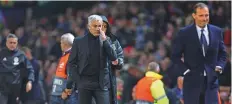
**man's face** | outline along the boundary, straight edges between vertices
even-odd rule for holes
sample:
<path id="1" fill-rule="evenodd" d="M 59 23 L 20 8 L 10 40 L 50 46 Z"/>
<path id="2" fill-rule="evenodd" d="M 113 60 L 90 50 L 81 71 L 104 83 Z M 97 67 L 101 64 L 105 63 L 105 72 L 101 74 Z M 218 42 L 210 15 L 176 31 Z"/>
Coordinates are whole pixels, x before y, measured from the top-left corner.
<path id="1" fill-rule="evenodd" d="M 65 46 L 66 46 L 65 42 L 61 40 L 60 43 L 61 49 L 63 53 L 65 50 Z"/>
<path id="2" fill-rule="evenodd" d="M 89 25 L 88 23 L 88 28 L 91 34 L 93 34 L 95 36 L 99 36 L 100 34 L 100 30 L 102 27 L 102 22 L 101 21 L 93 20 Z"/>
<path id="3" fill-rule="evenodd" d="M 29 59 L 30 59 L 31 53 L 29 50 L 27 50 L 24 52 L 26 57 Z"/>
<path id="4" fill-rule="evenodd" d="M 204 26 L 208 24 L 209 20 L 209 11 L 207 7 L 203 7 L 205 8 L 198 8 L 196 9 L 196 13 L 193 13 L 192 15 L 195 21 L 196 25 L 197 25 L 202 28 L 206 27 Z"/>
<path id="5" fill-rule="evenodd" d="M 105 34 L 106 33 L 107 27 L 107 23 L 103 22 L 102 28 L 102 32 L 103 30 Z"/>
<path id="6" fill-rule="evenodd" d="M 17 48 L 18 40 L 17 38 L 8 38 L 6 42 L 6 45 L 8 49 L 12 51 L 16 49 Z"/>

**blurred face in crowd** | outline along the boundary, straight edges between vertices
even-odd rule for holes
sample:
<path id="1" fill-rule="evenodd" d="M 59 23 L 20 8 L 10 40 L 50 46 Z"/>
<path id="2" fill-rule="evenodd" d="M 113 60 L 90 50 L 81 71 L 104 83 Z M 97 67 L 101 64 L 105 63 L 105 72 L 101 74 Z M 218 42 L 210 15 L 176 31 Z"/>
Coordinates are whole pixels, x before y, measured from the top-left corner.
<path id="1" fill-rule="evenodd" d="M 29 60 L 29 51 L 27 51 L 26 50 L 25 55 Z"/>
<path id="2" fill-rule="evenodd" d="M 3 36 L 5 36 L 5 37 L 10 34 L 10 30 L 8 29 L 4 29 L 3 32 Z"/>
<path id="3" fill-rule="evenodd" d="M 90 21 L 92 22 L 88 24 L 88 28 L 91 34 L 93 34 L 95 36 L 99 36 L 100 34 L 100 29 L 102 29 L 102 22 L 101 21 L 93 20 L 94 21 Z"/>
<path id="4" fill-rule="evenodd" d="M 25 50 L 24 51 L 25 55 L 30 61 L 32 58 L 31 50 L 27 49 Z"/>
<path id="5" fill-rule="evenodd" d="M 107 30 L 107 23 L 103 22 L 102 28 L 102 32 L 103 30 L 105 34 Z"/>
<path id="6" fill-rule="evenodd" d="M 132 90 L 132 96 L 133 100 L 136 100 L 136 86 L 134 86 Z"/>
<path id="7" fill-rule="evenodd" d="M 18 40 L 17 38 L 7 38 L 6 45 L 8 49 L 12 51 L 16 49 L 17 48 Z"/>
<path id="8" fill-rule="evenodd" d="M 195 21 L 196 25 L 197 25 L 202 28 L 206 27 L 204 26 L 208 24 L 209 20 L 209 9 L 206 7 L 203 8 L 198 8 L 196 9 L 196 13 L 193 13 L 192 15 Z"/>
<path id="9" fill-rule="evenodd" d="M 177 84 L 178 88 L 182 89 L 183 87 L 183 77 L 178 77 L 177 82 Z"/>

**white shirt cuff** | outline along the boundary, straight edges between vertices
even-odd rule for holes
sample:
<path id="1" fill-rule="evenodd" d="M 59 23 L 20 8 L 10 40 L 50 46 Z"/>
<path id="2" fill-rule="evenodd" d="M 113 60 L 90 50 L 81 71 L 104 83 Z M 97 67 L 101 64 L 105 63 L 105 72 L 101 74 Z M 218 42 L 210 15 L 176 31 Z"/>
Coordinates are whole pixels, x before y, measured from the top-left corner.
<path id="1" fill-rule="evenodd" d="M 182 74 L 185 75 L 189 72 L 190 72 L 190 69 L 188 69 Z"/>
<path id="2" fill-rule="evenodd" d="M 222 67 L 221 66 L 217 66 L 215 67 L 220 69 L 220 75 L 222 72 Z"/>

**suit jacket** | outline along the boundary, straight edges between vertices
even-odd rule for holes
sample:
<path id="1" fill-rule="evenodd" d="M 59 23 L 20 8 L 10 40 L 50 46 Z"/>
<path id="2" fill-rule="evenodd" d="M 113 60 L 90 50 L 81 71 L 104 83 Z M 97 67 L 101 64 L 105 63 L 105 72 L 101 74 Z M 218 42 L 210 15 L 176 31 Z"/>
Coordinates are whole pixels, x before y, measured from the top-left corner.
<path id="1" fill-rule="evenodd" d="M 214 89 L 218 87 L 218 74 L 215 70 L 216 65 L 217 66 L 221 66 L 223 70 L 225 64 L 226 58 L 225 46 L 224 46 L 222 34 L 223 33 L 221 29 L 215 26 L 208 24 L 209 36 L 209 43 L 208 48 L 206 52 L 206 55 L 204 57 L 200 41 L 198 37 L 196 26 L 196 24 L 192 24 L 190 25 L 185 27 L 179 31 L 178 35 L 175 40 L 172 48 L 172 59 L 173 63 L 177 64 L 180 71 L 183 73 L 188 69 L 190 70 L 184 77 L 184 99 L 187 104 L 197 104 L 198 99 L 197 99 L 200 93 L 202 85 L 204 82 L 204 70 L 206 71 L 207 77 L 207 89 L 211 89 L 206 93 L 206 97 L 207 95 L 209 96 L 205 99 L 217 99 L 217 94 Z M 181 60 L 182 54 L 184 58 L 184 62 L 182 61 Z M 214 102 L 210 102 L 213 100 L 209 100 L 210 103 L 208 104 L 215 104 Z"/>
<path id="2" fill-rule="evenodd" d="M 204 57 L 200 41 L 198 37 L 196 26 L 196 24 L 192 24 L 192 25 L 187 26 L 180 30 L 174 42 L 172 52 L 172 61 L 176 64 L 177 64 L 179 69 L 183 74 L 187 69 L 191 70 L 184 76 L 184 82 L 183 86 L 184 90 L 184 99 L 185 103 L 190 104 L 195 104 L 199 103 L 199 98 L 198 100 L 201 90 L 202 84 L 204 84 L 204 70 L 206 71 L 207 77 L 207 85 L 206 98 L 207 104 L 216 104 L 214 103 L 218 101 L 217 93 L 218 83 L 218 75 L 215 69 L 216 66 L 220 66 L 223 70 L 225 64 L 226 58 L 225 46 L 224 46 L 222 34 L 223 33 L 221 29 L 215 26 L 208 24 L 209 36 L 209 43 L 208 48 L 206 52 L 206 55 Z M 184 62 L 180 60 L 183 54 L 184 56 Z"/>
<path id="3" fill-rule="evenodd" d="M 71 51 L 67 66 L 68 76 L 68 81 L 67 88 L 71 88 L 73 82 L 76 82 L 78 88 L 80 77 L 83 71 L 88 64 L 88 60 L 90 60 L 92 59 L 89 59 L 89 55 L 88 38 L 88 34 L 91 34 L 89 33 L 88 33 L 82 37 L 75 38 L 74 41 Z M 109 37 L 107 37 L 107 39 L 101 43 L 100 41 L 100 43 L 102 48 L 100 50 L 100 66 L 101 68 L 99 78 L 99 84 L 101 89 L 106 89 L 104 88 L 109 87 L 109 64 L 111 61 L 115 61 L 117 58 L 116 52 L 115 51 L 112 47 L 111 45 L 112 43 Z"/>

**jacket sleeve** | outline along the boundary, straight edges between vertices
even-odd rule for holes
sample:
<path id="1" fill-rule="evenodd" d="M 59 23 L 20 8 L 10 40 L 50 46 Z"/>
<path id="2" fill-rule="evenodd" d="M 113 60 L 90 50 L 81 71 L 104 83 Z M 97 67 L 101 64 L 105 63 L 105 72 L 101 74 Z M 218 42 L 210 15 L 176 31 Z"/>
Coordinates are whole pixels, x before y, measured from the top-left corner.
<path id="1" fill-rule="evenodd" d="M 222 33 L 223 33 L 221 29 L 220 31 L 219 45 L 218 52 L 217 66 L 220 66 L 222 69 L 223 70 L 225 66 L 226 62 L 226 56 L 225 45 L 224 45 Z"/>
<path id="2" fill-rule="evenodd" d="M 115 69 L 121 69 L 124 64 L 124 59 L 123 50 L 118 40 L 117 40 L 113 43 L 115 43 L 116 52 L 118 61 L 118 65 L 112 65 L 112 68 Z"/>
<path id="3" fill-rule="evenodd" d="M 158 80 L 154 81 L 151 85 L 150 90 L 153 98 L 155 99 L 154 104 L 169 104 L 169 101 L 166 95 L 163 84 L 161 80 Z"/>
<path id="4" fill-rule="evenodd" d="M 184 42 L 183 44 L 184 40 L 182 39 L 184 39 L 182 30 L 180 30 L 177 35 L 177 36 L 174 40 L 173 47 L 172 45 L 172 50 L 171 59 L 173 63 L 177 65 L 180 70 L 181 73 L 183 73 L 188 70 L 184 63 L 181 59 L 182 55 L 184 51 Z"/>
<path id="5" fill-rule="evenodd" d="M 77 42 L 78 42 L 77 40 L 79 39 L 75 39 L 73 43 L 71 51 L 69 57 L 67 64 L 67 68 L 66 66 L 67 70 L 66 69 L 67 73 L 67 77 L 68 75 L 67 80 L 68 80 L 67 83 L 66 87 L 67 89 L 71 89 L 74 82 L 75 77 L 76 78 L 80 78 L 78 76 L 78 67 L 77 69 L 78 63 L 78 46 Z"/>
<path id="6" fill-rule="evenodd" d="M 111 61 L 115 61 L 117 59 L 117 55 L 115 51 L 111 45 L 112 44 L 109 37 L 108 39 L 107 37 L 107 39 L 103 41 L 103 46 L 106 51 L 106 52 L 108 56 Z"/>
<path id="7" fill-rule="evenodd" d="M 24 54 L 23 58 L 24 56 L 24 64 L 26 68 L 26 69 L 28 72 L 28 80 L 33 82 L 35 79 L 35 73 L 33 67 L 30 62 L 26 57 Z"/>

